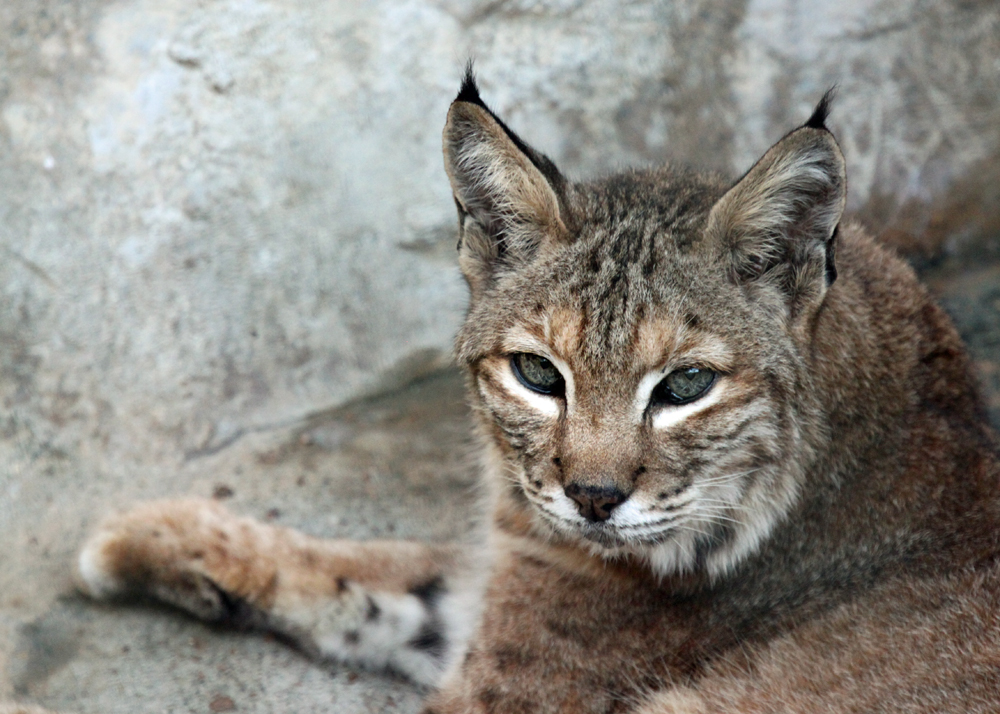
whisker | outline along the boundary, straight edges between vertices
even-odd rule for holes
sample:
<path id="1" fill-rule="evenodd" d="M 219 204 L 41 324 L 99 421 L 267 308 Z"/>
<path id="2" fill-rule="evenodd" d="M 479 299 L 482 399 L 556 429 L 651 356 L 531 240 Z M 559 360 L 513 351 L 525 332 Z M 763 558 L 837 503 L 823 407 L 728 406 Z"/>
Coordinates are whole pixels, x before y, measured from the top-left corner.
<path id="1" fill-rule="evenodd" d="M 678 530 L 681 530 L 693 533 L 700 536 L 704 536 L 708 535 L 714 539 L 718 538 L 718 536 L 710 531 L 707 531 L 690 526 L 679 524 L 674 527 Z"/>
<path id="2" fill-rule="evenodd" d="M 689 495 L 689 497 L 682 501 L 667 501 L 653 506 L 653 508 L 676 509 L 687 505 L 697 499 L 697 495 Z"/>
<path id="3" fill-rule="evenodd" d="M 723 505 L 709 504 L 699 504 L 696 508 L 691 511 L 690 515 L 695 516 L 717 514 L 726 514 L 731 512 L 734 510 L 727 504 Z"/>
<path id="4" fill-rule="evenodd" d="M 720 483 L 728 483 L 761 470 L 764 467 L 758 467 L 750 470 L 697 480 L 694 485 L 714 485 Z"/>
<path id="5" fill-rule="evenodd" d="M 743 521 L 716 514 L 707 513 L 709 514 L 703 514 L 708 518 L 702 519 L 712 522 L 729 522 L 739 524 L 743 524 Z"/>
<path id="6" fill-rule="evenodd" d="M 712 502 L 706 501 L 699 501 L 695 506 L 696 510 L 701 510 L 703 509 L 721 511 L 728 511 L 747 510 L 731 503 L 720 501 Z"/>
<path id="7" fill-rule="evenodd" d="M 620 526 L 616 526 L 618 532 L 627 533 L 640 529 L 652 528 L 667 523 L 677 520 L 677 517 L 668 517 L 662 519 L 632 524 L 627 524 Z"/>

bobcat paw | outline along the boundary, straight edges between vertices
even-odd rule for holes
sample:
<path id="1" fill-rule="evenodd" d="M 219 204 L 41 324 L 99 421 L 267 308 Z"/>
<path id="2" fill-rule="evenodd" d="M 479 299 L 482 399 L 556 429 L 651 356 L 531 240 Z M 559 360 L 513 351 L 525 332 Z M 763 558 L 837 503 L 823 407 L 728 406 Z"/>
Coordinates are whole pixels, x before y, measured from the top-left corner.
<path id="1" fill-rule="evenodd" d="M 251 625 L 257 607 L 264 605 L 276 579 L 276 567 L 270 559 L 261 556 L 260 535 L 252 522 L 235 517 L 214 501 L 199 499 L 184 499 L 146 503 L 104 522 L 82 548 L 77 563 L 78 585 L 83 592 L 96 599 L 107 599 L 127 595 L 148 595 L 180 607 L 203 619 Z"/>
<path id="2" fill-rule="evenodd" d="M 445 666 L 454 626 L 439 607 L 448 589 L 440 569 L 455 556 L 449 549 L 397 541 L 364 543 L 319 540 L 294 531 L 235 516 L 212 500 L 187 499 L 146 503 L 104 522 L 81 550 L 78 562 L 79 589 L 98 600 L 133 594 L 150 596 L 181 608 L 205 620 L 272 629 L 292 637 L 304 649 L 324 657 L 376 667 L 395 669 L 419 682 L 433 683 Z"/>

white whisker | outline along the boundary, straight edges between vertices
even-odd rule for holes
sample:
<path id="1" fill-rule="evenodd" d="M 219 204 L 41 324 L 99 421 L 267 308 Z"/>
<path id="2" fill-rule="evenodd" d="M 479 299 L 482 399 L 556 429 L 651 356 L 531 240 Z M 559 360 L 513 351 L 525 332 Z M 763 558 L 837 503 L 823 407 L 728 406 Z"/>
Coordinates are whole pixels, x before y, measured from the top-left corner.
<path id="1" fill-rule="evenodd" d="M 758 467 L 750 470 L 729 474 L 725 474 L 720 476 L 703 479 L 699 479 L 695 484 L 696 486 L 713 485 L 720 483 L 728 483 L 749 475 L 758 471 L 764 467 Z"/>
<path id="2" fill-rule="evenodd" d="M 742 524 L 744 522 L 739 520 L 716 514 L 706 513 L 704 514 L 698 514 L 706 517 L 701 520 L 707 520 L 711 522 L 729 522 L 738 524 Z"/>

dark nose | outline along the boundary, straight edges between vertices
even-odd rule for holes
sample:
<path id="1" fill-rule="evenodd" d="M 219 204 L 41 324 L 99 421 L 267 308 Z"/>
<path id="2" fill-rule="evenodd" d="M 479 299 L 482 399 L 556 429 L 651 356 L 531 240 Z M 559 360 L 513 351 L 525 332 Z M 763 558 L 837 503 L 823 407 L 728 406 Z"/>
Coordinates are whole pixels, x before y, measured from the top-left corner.
<path id="1" fill-rule="evenodd" d="M 593 486 L 571 483 L 565 487 L 565 494 L 577 503 L 580 514 L 587 519 L 594 522 L 607 520 L 614 509 L 628 498 L 628 494 L 613 486 Z"/>

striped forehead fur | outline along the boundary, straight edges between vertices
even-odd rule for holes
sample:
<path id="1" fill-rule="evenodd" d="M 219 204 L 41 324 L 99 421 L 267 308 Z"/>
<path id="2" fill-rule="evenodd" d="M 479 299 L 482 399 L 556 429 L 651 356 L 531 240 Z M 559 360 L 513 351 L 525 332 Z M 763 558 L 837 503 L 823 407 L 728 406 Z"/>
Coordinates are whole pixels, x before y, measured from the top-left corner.
<path id="1" fill-rule="evenodd" d="M 467 329 L 481 327 L 506 314 L 520 321 L 541 307 L 540 315 L 558 303 L 584 317 L 577 328 L 587 351 L 598 361 L 614 359 L 611 353 L 628 347 L 650 306 L 667 298 L 672 286 L 682 286 L 688 278 L 678 272 L 677 260 L 692 252 L 692 235 L 707 218 L 708 210 L 722 190 L 718 183 L 683 173 L 677 176 L 664 169 L 654 171 L 635 171 L 605 181 L 573 185 L 575 217 L 578 227 L 572 242 L 555 254 L 502 275 L 486 299 L 491 305 L 479 320 L 479 304 L 474 302 Z M 460 356 L 468 344 L 459 339 Z M 508 308 L 497 311 L 499 303 Z"/>

